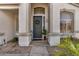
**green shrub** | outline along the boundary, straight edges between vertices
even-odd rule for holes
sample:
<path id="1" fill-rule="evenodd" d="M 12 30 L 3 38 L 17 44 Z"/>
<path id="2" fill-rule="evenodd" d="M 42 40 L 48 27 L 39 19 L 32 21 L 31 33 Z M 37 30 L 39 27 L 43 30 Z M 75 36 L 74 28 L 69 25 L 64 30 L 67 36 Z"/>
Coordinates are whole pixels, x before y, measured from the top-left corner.
<path id="1" fill-rule="evenodd" d="M 49 34 L 48 33 L 46 29 L 43 29 L 43 30 L 42 34 L 45 35 Z"/>
<path id="2" fill-rule="evenodd" d="M 75 45 L 78 50 L 79 50 L 79 44 L 77 44 Z"/>
<path id="3" fill-rule="evenodd" d="M 65 51 L 55 51 L 54 54 L 54 56 L 62 56 L 67 55 L 63 52 Z"/>
<path id="4" fill-rule="evenodd" d="M 79 44 L 76 45 L 76 47 L 72 41 L 71 37 L 67 37 L 65 38 L 64 38 L 62 42 L 58 47 L 60 48 L 64 48 L 66 51 L 67 49 L 66 53 L 74 56 L 79 56 Z M 65 53 L 64 50 L 63 52 Z M 61 52 L 60 50 L 59 52 Z M 58 52 L 57 51 L 57 53 L 58 53 Z M 61 55 L 61 54 L 60 53 L 60 55 Z"/>

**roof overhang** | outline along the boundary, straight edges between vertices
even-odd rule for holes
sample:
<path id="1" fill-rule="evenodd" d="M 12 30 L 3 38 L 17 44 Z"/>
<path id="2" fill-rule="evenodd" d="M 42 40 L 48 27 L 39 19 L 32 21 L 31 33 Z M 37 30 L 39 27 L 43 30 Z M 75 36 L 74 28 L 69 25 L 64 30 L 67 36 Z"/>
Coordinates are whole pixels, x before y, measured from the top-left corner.
<path id="1" fill-rule="evenodd" d="M 19 4 L 0 4 L 0 9 L 18 9 L 19 8 Z"/>
<path id="2" fill-rule="evenodd" d="M 79 3 L 69 3 L 72 5 L 79 8 Z"/>
<path id="3" fill-rule="evenodd" d="M 17 3 L 3 3 L 1 4 L 0 2 L 0 9 L 19 9 L 19 3 L 15 4 Z M 74 6 L 79 8 L 79 3 L 68 3 Z"/>

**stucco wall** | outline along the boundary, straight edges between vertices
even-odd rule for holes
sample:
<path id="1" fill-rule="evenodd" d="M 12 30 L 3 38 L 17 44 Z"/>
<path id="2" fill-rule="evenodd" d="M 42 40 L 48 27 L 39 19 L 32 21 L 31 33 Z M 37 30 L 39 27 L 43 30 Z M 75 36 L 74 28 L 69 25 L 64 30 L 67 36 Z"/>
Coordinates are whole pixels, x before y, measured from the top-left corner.
<path id="1" fill-rule="evenodd" d="M 15 27 L 15 23 L 16 19 L 13 13 L 10 12 L 6 10 L 7 11 L 0 10 L 0 32 L 6 34 L 4 36 L 6 40 L 7 41 L 11 40 L 15 35 L 15 30 L 16 32 Z"/>
<path id="2" fill-rule="evenodd" d="M 60 22 L 60 20 L 56 20 L 56 19 L 60 19 L 60 12 L 63 9 L 67 10 L 66 10 L 74 13 L 74 31 L 79 31 L 79 8 L 78 7 L 76 7 L 70 4 L 66 4 L 66 3 L 55 3 L 53 4 L 53 12 L 54 12 L 53 15 L 54 18 L 53 19 L 54 21 L 53 23 L 54 23 L 53 29 L 54 28 L 53 31 L 56 31 L 56 30 L 58 31 L 57 29 L 59 29 L 60 27 L 59 25 L 61 24 L 59 22 Z M 75 36 L 76 38 L 79 38 L 79 34 L 75 34 Z M 56 27 L 56 25 L 58 26 Z M 58 24 L 57 24 L 58 23 Z M 60 31 L 60 30 L 59 30 Z"/>

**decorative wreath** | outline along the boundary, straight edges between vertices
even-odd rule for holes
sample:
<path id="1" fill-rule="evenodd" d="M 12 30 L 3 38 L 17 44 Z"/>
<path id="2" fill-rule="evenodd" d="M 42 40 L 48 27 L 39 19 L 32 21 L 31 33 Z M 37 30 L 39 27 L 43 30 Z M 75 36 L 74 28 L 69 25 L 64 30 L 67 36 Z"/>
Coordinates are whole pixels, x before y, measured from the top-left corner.
<path id="1" fill-rule="evenodd" d="M 41 22 L 38 20 L 36 20 L 35 23 L 38 24 Z"/>

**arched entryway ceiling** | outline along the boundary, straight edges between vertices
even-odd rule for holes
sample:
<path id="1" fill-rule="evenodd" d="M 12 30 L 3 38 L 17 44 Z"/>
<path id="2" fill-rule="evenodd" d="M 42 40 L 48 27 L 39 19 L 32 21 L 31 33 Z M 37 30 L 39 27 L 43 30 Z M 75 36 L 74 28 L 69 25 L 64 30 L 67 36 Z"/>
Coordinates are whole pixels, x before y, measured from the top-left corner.
<path id="1" fill-rule="evenodd" d="M 31 4 L 32 8 L 39 7 L 48 7 L 48 3 L 33 3 Z"/>

